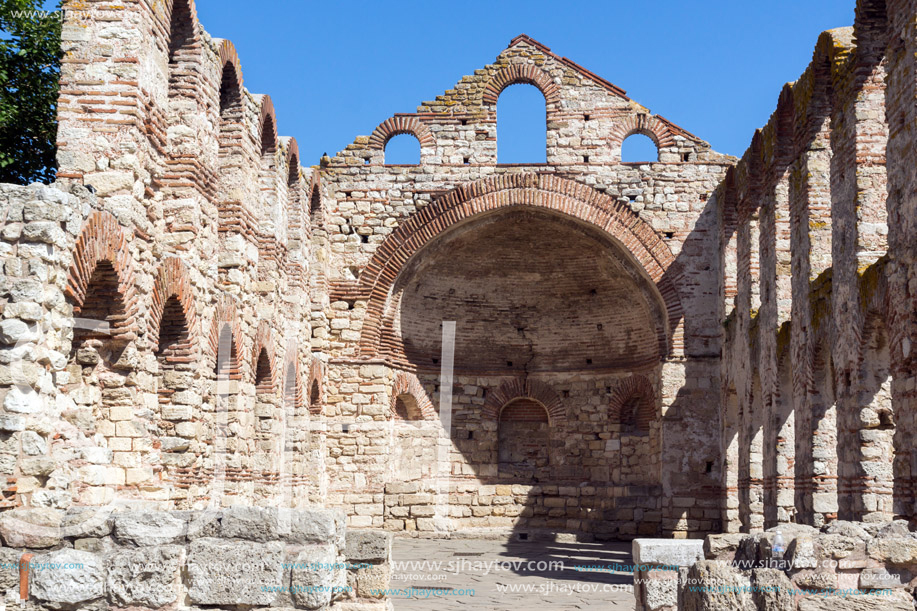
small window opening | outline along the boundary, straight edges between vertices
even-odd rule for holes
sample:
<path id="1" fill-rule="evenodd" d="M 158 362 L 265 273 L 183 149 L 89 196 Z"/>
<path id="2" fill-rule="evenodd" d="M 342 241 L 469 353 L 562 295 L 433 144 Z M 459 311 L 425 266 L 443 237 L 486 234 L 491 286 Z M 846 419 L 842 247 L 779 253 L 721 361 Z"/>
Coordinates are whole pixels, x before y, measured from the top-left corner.
<path id="1" fill-rule="evenodd" d="M 585 163 L 589 163 L 589 156 L 585 155 L 583 157 L 583 162 Z"/>
<path id="2" fill-rule="evenodd" d="M 591 117 L 589 114 L 584 114 L 584 121 L 590 121 Z"/>
<path id="3" fill-rule="evenodd" d="M 658 149 L 653 140 L 646 135 L 635 133 L 626 138 L 622 143 L 621 154 L 621 161 L 627 163 L 632 163 L 657 161 L 659 156 Z"/>
<path id="4" fill-rule="evenodd" d="M 469 165 L 470 163 L 470 158 L 468 157 L 464 157 L 463 160 L 464 165 Z"/>
<path id="5" fill-rule="evenodd" d="M 684 162 L 688 162 L 690 159 L 690 154 L 688 153 L 684 153 L 682 156 L 682 161 Z"/>
<path id="6" fill-rule="evenodd" d="M 670 232 L 665 232 L 665 237 L 670 239 L 673 238 L 674 234 L 674 232 L 668 231 Z"/>
<path id="7" fill-rule="evenodd" d="M 399 134 L 389 139 L 385 146 L 384 153 L 384 161 L 386 165 L 419 165 L 420 161 L 421 149 L 419 140 L 412 134 Z"/>
<path id="8" fill-rule="evenodd" d="M 511 361 L 507 361 L 507 365 L 508 367 L 512 367 L 513 366 L 513 362 Z"/>

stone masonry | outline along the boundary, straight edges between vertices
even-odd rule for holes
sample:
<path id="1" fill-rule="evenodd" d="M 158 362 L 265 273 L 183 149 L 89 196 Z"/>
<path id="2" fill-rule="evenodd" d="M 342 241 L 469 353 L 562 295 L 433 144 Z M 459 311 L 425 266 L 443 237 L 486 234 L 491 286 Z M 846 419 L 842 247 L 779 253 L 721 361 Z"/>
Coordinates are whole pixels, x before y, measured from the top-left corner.
<path id="1" fill-rule="evenodd" d="M 779 94 L 777 110 L 740 160 L 717 153 L 702 139 L 628 98 L 625 91 L 523 34 L 491 62 L 413 112 L 395 115 L 317 166 L 302 168 L 295 138 L 281 137 L 270 97 L 244 88 L 240 59 L 230 41 L 213 38 L 198 23 L 193 0 L 72 0 L 64 4 L 57 183 L 0 187 L 0 507 L 40 521 L 86 507 L 166 516 L 259 507 L 259 511 L 338 509 L 349 528 L 438 535 L 456 531 L 571 533 L 592 539 L 695 538 L 717 531 L 755 533 L 792 522 L 827 529 L 836 520 L 881 524 L 914 519 L 917 470 L 911 450 L 917 429 L 917 0 L 858 0 L 853 25 L 819 36 L 811 65 Z M 546 164 L 500 164 L 497 100 L 509 85 L 536 87 L 545 98 Z M 639 163 L 621 162 L 621 146 L 634 133 L 651 137 L 658 159 Z M 419 164 L 385 164 L 385 147 L 394 136 L 417 139 Z M 214 588 L 194 583 L 194 572 L 181 573 L 191 598 L 209 587 L 214 595 L 198 605 L 262 605 L 274 602 L 225 602 Z M 111 604 L 135 604 L 108 586 Z"/>

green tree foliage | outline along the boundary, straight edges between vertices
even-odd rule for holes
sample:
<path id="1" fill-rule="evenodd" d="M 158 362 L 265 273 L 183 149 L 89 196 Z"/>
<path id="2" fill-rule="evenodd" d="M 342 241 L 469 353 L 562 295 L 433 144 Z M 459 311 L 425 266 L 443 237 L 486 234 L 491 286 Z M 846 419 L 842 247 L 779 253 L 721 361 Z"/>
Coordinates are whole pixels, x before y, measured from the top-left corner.
<path id="1" fill-rule="evenodd" d="M 54 179 L 56 164 L 57 101 L 61 54 L 61 13 L 42 10 L 48 4 L 38 0 L 0 0 L 0 182 L 24 184 L 37 181 L 50 182 Z"/>

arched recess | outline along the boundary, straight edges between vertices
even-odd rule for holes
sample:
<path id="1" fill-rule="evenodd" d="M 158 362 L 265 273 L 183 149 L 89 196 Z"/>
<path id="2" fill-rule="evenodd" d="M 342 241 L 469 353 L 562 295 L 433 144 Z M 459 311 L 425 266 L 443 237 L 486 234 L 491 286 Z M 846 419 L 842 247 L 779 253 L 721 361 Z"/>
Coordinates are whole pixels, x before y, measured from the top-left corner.
<path id="1" fill-rule="evenodd" d="M 192 284 L 186 267 L 178 257 L 168 257 L 161 263 L 153 288 L 150 312 L 150 334 L 151 342 L 157 351 L 164 350 L 163 341 L 163 335 L 174 336 L 174 331 L 166 330 L 165 325 L 169 321 L 165 315 L 169 301 L 174 299 L 179 307 L 182 319 L 187 328 L 187 352 L 184 356 L 191 356 L 190 351 L 196 342 L 197 334 L 196 313 L 195 309 Z"/>
<path id="2" fill-rule="evenodd" d="M 241 68 L 237 53 L 232 43 L 227 40 L 222 40 L 219 46 L 220 65 L 222 66 L 219 93 L 219 146 L 222 158 L 232 150 L 241 149 L 244 137 L 243 100 L 243 80 Z"/>
<path id="3" fill-rule="evenodd" d="M 273 103 L 269 95 L 262 95 L 260 110 L 258 133 L 259 133 L 260 153 L 262 156 L 274 154 L 278 147 L 277 122 Z"/>
<path id="4" fill-rule="evenodd" d="M 626 205 L 585 185 L 551 175 L 525 173 L 500 176 L 462 185 L 437 199 L 398 226 L 377 249 L 359 279 L 361 293 L 369 296 L 359 349 L 363 356 L 376 356 L 383 352 L 381 341 L 386 312 L 390 309 L 393 288 L 401 272 L 416 254 L 433 240 L 451 228 L 480 214 L 517 206 L 547 209 L 591 225 L 612 238 L 654 285 L 664 309 L 663 320 L 657 322 L 656 337 L 661 355 L 669 354 L 677 327 L 682 317 L 682 308 L 678 294 L 681 273 L 672 265 L 676 260 L 662 238 Z"/>
<path id="5" fill-rule="evenodd" d="M 243 336 L 241 330 L 240 319 L 237 313 L 235 304 L 230 296 L 223 296 L 216 306 L 209 339 L 210 353 L 213 359 L 213 370 L 215 379 L 222 380 L 242 380 L 242 360 L 241 352 L 243 344 Z"/>
<path id="6" fill-rule="evenodd" d="M 200 29 L 194 0 L 172 0 L 166 4 L 168 13 L 168 78 L 170 95 L 188 97 L 196 95 L 199 89 L 201 53 Z"/>
<path id="7" fill-rule="evenodd" d="M 500 407 L 498 418 L 497 452 L 499 476 L 517 483 L 544 481 L 550 474 L 551 458 L 551 430 L 555 423 L 549 418 L 548 411 L 543 404 L 533 397 L 521 396 L 512 399 Z"/>
<path id="8" fill-rule="evenodd" d="M 854 430 L 848 432 L 846 440 L 854 445 L 841 459 L 854 462 L 844 470 L 851 476 L 839 499 L 841 519 L 866 520 L 892 520 L 895 514 L 893 505 L 896 417 L 892 394 L 892 369 L 885 313 L 873 310 L 867 313 L 862 334 L 863 341 L 859 363 L 858 382 L 854 387 Z"/>
<path id="9" fill-rule="evenodd" d="M 313 170 L 309 188 L 309 210 L 312 229 L 313 228 L 320 226 L 323 218 L 323 207 L 321 195 L 321 187 L 320 172 Z"/>
<path id="10" fill-rule="evenodd" d="M 527 398 L 537 402 L 543 407 L 553 426 L 567 420 L 566 413 L 560 397 L 550 386 L 545 383 L 535 380 L 519 378 L 515 378 L 503 382 L 497 389 L 487 394 L 482 410 L 482 419 L 497 419 L 504 406 L 517 399 Z"/>
<path id="11" fill-rule="evenodd" d="M 723 528 L 725 532 L 735 533 L 741 531 L 741 521 L 739 517 L 739 492 L 740 428 L 742 415 L 735 382 L 730 380 L 726 385 L 723 393 L 722 424 L 722 437 L 721 448 L 723 460 L 722 475 L 724 505 L 722 511 Z"/>
<path id="12" fill-rule="evenodd" d="M 811 428 L 809 436 L 811 469 L 811 482 L 808 488 L 810 493 L 806 496 L 806 513 L 804 523 L 820 527 L 837 516 L 838 505 L 837 496 L 838 457 L 837 452 L 837 416 L 834 371 L 831 356 L 830 342 L 824 329 L 817 330 L 814 340 L 815 346 L 812 363 L 812 378 L 809 394 L 811 417 Z"/>
<path id="13" fill-rule="evenodd" d="M 396 373 L 392 390 L 391 409 L 392 413 L 396 419 L 413 420 L 434 420 L 436 416 L 436 410 L 416 376 L 409 373 L 399 372 Z"/>
<path id="14" fill-rule="evenodd" d="M 624 380 L 613 390 L 609 405 L 609 417 L 612 422 L 620 423 L 622 434 L 643 435 L 649 434 L 651 423 L 656 420 L 656 404 L 655 393 L 652 383 L 645 377 L 641 375 L 633 375 Z"/>
<path id="15" fill-rule="evenodd" d="M 321 361 L 315 358 L 313 358 L 310 364 L 308 380 L 309 398 L 309 411 L 313 414 L 322 414 L 323 377 L 323 370 Z"/>
<path id="16" fill-rule="evenodd" d="M 65 295 L 72 301 L 74 317 L 108 322 L 107 338 L 120 344 L 129 342 L 137 338 L 137 298 L 134 286 L 133 260 L 127 246 L 125 232 L 113 215 L 106 212 L 94 211 L 84 225 L 73 252 L 73 261 L 70 267 Z"/>
<path id="17" fill-rule="evenodd" d="M 267 321 L 260 321 L 254 338 L 253 357 L 254 382 L 257 394 L 268 395 L 273 395 L 276 389 L 276 360 L 272 332 Z"/>
<path id="18" fill-rule="evenodd" d="M 197 328 L 192 286 L 186 267 L 177 257 L 168 257 L 160 266 L 153 289 L 150 311 L 150 338 L 159 368 L 156 380 L 160 406 L 158 427 L 160 436 L 181 437 L 175 421 L 189 420 L 193 417 L 191 413 L 195 401 L 182 399 L 177 406 L 173 406 L 173 398 L 178 392 L 187 397 L 189 391 L 193 391 L 193 373 L 196 367 Z M 163 451 L 185 452 L 189 446 L 188 442 L 169 444 Z M 179 409 L 166 409 L 168 405 Z"/>
<path id="19" fill-rule="evenodd" d="M 294 409 L 294 413 L 299 410 L 302 404 L 302 386 L 299 380 L 299 369 L 298 362 L 295 360 L 288 360 L 284 369 L 283 395 L 285 407 Z"/>

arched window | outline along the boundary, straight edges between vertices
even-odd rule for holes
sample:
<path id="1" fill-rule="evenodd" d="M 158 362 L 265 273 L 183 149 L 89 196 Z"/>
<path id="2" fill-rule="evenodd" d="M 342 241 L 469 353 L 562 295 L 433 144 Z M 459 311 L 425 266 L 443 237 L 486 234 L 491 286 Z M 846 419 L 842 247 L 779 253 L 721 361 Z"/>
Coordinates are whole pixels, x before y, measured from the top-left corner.
<path id="1" fill-rule="evenodd" d="M 515 481 L 533 481 L 547 476 L 549 465 L 550 430 L 548 412 L 540 402 L 524 396 L 508 402 L 500 411 L 498 433 L 498 466 L 501 477 L 508 477 Z"/>
<path id="2" fill-rule="evenodd" d="M 654 141 L 649 137 L 643 134 L 635 133 L 629 136 L 623 141 L 621 149 L 621 161 L 626 163 L 658 161 L 659 156 L 659 151 Z"/>
<path id="3" fill-rule="evenodd" d="M 397 134 L 388 140 L 384 149 L 384 159 L 386 165 L 416 165 L 420 164 L 421 146 L 419 140 L 412 134 Z"/>
<path id="4" fill-rule="evenodd" d="M 497 105 L 497 151 L 498 163 L 546 163 L 547 140 L 546 135 L 546 103 L 544 95 L 537 87 L 527 84 L 515 84 L 509 86 L 500 93 Z"/>
<path id="5" fill-rule="evenodd" d="M 320 406 L 320 400 L 321 402 L 319 385 L 317 380 L 313 380 L 310 391 L 310 406 L 312 409 L 317 411 Z"/>

